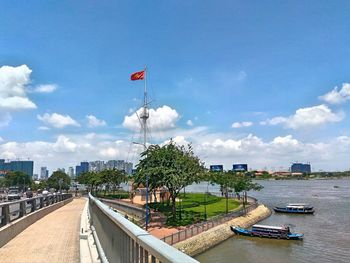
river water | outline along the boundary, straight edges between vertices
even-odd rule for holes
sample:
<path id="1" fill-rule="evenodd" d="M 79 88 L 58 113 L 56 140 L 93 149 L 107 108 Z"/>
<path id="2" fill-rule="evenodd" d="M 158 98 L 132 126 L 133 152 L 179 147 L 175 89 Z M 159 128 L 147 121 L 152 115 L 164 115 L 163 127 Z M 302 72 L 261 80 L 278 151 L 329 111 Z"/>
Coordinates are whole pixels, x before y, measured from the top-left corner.
<path id="1" fill-rule="evenodd" d="M 195 258 L 201 262 L 230 263 L 240 262 L 249 263 L 297 263 L 301 262 L 320 263 L 350 263 L 350 180 L 344 179 L 337 180 L 308 180 L 258 181 L 265 188 L 259 192 L 251 192 L 250 195 L 258 198 L 259 202 L 271 207 L 291 203 L 307 203 L 313 205 L 315 209 L 315 215 L 293 215 L 273 213 L 270 217 L 261 222 L 262 224 L 279 226 L 283 224 L 290 224 L 292 232 L 304 233 L 304 241 L 279 240 L 249 237 L 235 236 L 200 255 Z M 208 190 L 214 192 L 219 192 L 218 186 L 213 186 L 203 183 L 187 187 L 185 191 L 202 192 Z"/>

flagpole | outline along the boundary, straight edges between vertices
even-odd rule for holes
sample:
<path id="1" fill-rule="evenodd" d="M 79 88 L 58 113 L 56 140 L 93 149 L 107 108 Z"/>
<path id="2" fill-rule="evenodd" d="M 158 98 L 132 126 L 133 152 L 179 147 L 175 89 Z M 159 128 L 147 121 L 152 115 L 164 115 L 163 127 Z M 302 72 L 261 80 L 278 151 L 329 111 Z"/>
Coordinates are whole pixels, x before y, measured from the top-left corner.
<path id="1" fill-rule="evenodd" d="M 142 118 L 143 122 L 144 143 L 143 143 L 145 152 L 147 149 L 147 120 L 149 117 L 148 109 L 147 94 L 147 66 L 145 66 L 145 68 L 144 73 L 145 71 L 144 80 L 144 97 L 143 114 L 141 118 Z M 148 180 L 149 182 L 148 174 L 146 174 L 146 220 L 145 225 L 146 231 L 148 230 L 149 210 L 148 201 L 149 189 Z"/>

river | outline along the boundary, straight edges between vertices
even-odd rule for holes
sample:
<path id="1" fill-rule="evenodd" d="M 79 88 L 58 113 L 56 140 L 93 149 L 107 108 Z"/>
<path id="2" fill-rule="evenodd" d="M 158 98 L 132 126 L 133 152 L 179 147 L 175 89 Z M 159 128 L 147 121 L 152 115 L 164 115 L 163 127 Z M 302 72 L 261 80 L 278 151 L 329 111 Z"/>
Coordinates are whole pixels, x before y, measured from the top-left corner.
<path id="1" fill-rule="evenodd" d="M 350 263 L 350 180 L 344 179 L 337 180 L 299 180 L 257 181 L 265 188 L 259 192 L 251 192 L 250 195 L 258 198 L 259 202 L 265 204 L 271 208 L 278 205 L 284 205 L 288 203 L 307 203 L 313 205 L 315 209 L 315 215 L 293 215 L 273 213 L 270 217 L 259 223 L 269 225 L 278 225 L 286 224 L 290 225 L 293 232 L 304 233 L 304 241 L 298 241 L 280 240 L 235 236 L 196 257 L 200 262 L 231 263 L 239 262 L 250 263 L 298 263 L 304 262 L 317 263 Z M 219 192 L 218 186 L 213 186 L 203 183 L 185 188 L 189 192 L 203 192 L 207 190 L 214 192 Z"/>

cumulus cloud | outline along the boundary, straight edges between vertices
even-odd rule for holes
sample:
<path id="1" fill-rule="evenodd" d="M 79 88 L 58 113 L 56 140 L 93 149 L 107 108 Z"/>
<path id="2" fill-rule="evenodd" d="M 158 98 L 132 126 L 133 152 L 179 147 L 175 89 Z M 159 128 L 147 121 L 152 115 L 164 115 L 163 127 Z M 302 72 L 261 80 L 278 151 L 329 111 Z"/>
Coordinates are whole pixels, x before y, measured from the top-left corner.
<path id="1" fill-rule="evenodd" d="M 94 128 L 93 127 L 105 126 L 106 124 L 107 123 L 103 120 L 100 120 L 95 117 L 96 116 L 91 115 L 87 115 L 86 117 L 88 121 L 88 127 Z"/>
<path id="2" fill-rule="evenodd" d="M 147 126 L 153 131 L 159 131 L 171 129 L 176 127 L 176 123 L 180 117 L 176 110 L 166 105 L 156 109 L 149 109 L 149 118 L 147 122 Z M 125 116 L 123 124 L 124 127 L 134 131 L 140 131 L 141 127 L 140 121 L 138 117 L 141 117 L 143 113 L 143 109 L 141 107 L 138 111 L 130 116 Z"/>
<path id="3" fill-rule="evenodd" d="M 45 115 L 37 115 L 37 118 L 46 124 L 56 128 L 63 128 L 67 126 L 75 126 L 79 127 L 81 125 L 80 124 L 68 115 L 63 115 L 56 113 L 51 114 L 47 113 L 43 114 Z"/>
<path id="4" fill-rule="evenodd" d="M 254 124 L 251 122 L 234 122 L 231 127 L 233 128 L 237 128 L 248 127 L 252 126 Z"/>
<path id="5" fill-rule="evenodd" d="M 340 90 L 338 90 L 338 87 L 336 87 L 331 91 L 319 97 L 319 99 L 320 99 L 331 104 L 338 104 L 343 103 L 350 99 L 350 83 L 343 83 L 343 84 Z"/>
<path id="6" fill-rule="evenodd" d="M 50 93 L 54 92 L 57 88 L 57 85 L 53 84 L 46 84 L 44 85 L 40 85 L 36 87 L 35 86 L 34 92 L 39 93 Z"/>
<path id="7" fill-rule="evenodd" d="M 0 109 L 8 111 L 22 110 L 29 109 L 35 109 L 36 107 L 35 103 L 30 100 L 27 96 L 27 92 L 26 87 L 30 82 L 30 75 L 32 71 L 27 65 L 22 65 L 17 67 L 8 66 L 4 66 L 0 67 Z"/>
<path id="8" fill-rule="evenodd" d="M 287 168 L 293 161 L 311 162 L 313 169 L 334 170 L 343 170 L 348 169 L 348 161 L 350 154 L 350 136 L 341 136 L 325 141 L 311 143 L 299 140 L 291 135 L 277 136 L 268 141 L 252 134 L 242 137 L 233 137 L 229 134 L 210 133 L 209 130 L 201 130 L 196 128 L 186 133 L 179 131 L 172 138 L 178 145 L 186 145 L 191 141 L 195 154 L 208 165 L 213 164 L 223 164 L 226 169 L 230 169 L 233 163 L 247 163 L 252 169 L 259 169 L 283 166 Z M 0 141 L 0 147 L 1 157 L 6 159 L 25 158 L 30 157 L 35 163 L 36 171 L 42 166 L 48 166 L 50 170 L 56 169 L 63 166 L 67 167 L 76 165 L 85 160 L 89 161 L 98 160 L 123 159 L 137 163 L 139 159 L 139 155 L 143 150 L 143 146 L 131 145 L 129 141 L 107 134 L 88 133 L 90 134 L 60 135 L 53 141 L 37 141 L 23 142 Z M 170 140 L 165 140 L 160 144 L 168 143 Z"/>
<path id="9" fill-rule="evenodd" d="M 296 110 L 295 114 L 288 117 L 281 117 L 281 116 L 270 119 L 260 122 L 261 125 L 274 125 L 283 124 L 285 128 L 298 129 L 302 128 L 306 128 L 320 126 L 330 123 L 338 122 L 344 119 L 345 116 L 345 112 L 333 112 L 327 105 L 321 104 L 321 105 L 310 107 L 303 108 Z"/>
<path id="10" fill-rule="evenodd" d="M 57 152 L 63 153 L 70 152 L 75 152 L 75 151 L 77 148 L 78 147 L 76 143 L 72 142 L 69 138 L 63 135 L 60 135 L 57 139 L 57 140 L 53 145 L 53 150 Z"/>

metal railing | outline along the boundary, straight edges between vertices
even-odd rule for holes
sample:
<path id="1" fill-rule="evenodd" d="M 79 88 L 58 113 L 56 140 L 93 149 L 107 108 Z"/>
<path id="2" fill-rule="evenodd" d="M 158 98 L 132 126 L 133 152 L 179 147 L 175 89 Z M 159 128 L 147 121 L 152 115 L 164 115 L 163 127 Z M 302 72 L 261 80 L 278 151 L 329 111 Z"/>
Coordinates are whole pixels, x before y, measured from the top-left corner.
<path id="1" fill-rule="evenodd" d="M 258 205 L 256 198 L 249 197 L 252 203 L 247 207 L 234 212 L 229 213 L 225 215 L 221 215 L 216 217 L 213 217 L 208 220 L 207 221 L 192 225 L 185 229 L 164 237 L 161 240 L 170 245 L 175 244 L 193 236 L 197 235 L 214 227 L 227 222 L 233 219 L 244 215 L 255 209 Z"/>
<path id="2" fill-rule="evenodd" d="M 0 227 L 4 226 L 9 223 L 20 218 L 37 210 L 55 203 L 60 202 L 67 199 L 72 197 L 72 194 L 57 194 L 55 195 L 51 195 L 44 197 L 44 196 L 29 198 L 11 202 L 0 203 Z"/>
<path id="3" fill-rule="evenodd" d="M 140 263 L 157 262 L 168 263 L 172 262 L 176 263 L 191 262 L 196 263 L 197 261 L 171 246 L 158 239 L 134 224 L 124 217 L 111 209 L 89 193 L 89 205 L 90 223 L 95 229 L 100 243 L 109 262 L 134 262 Z"/>

